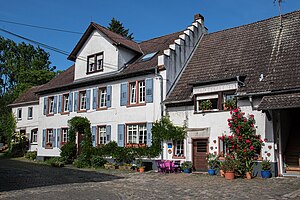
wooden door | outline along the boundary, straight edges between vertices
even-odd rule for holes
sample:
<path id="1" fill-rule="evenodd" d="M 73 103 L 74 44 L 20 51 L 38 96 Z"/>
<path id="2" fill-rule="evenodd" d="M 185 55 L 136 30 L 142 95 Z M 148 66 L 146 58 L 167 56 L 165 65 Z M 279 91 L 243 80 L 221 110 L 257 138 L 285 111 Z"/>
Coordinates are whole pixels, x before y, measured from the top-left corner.
<path id="1" fill-rule="evenodd" d="M 208 139 L 194 139 L 193 142 L 193 166 L 196 171 L 207 171 L 207 162 L 206 158 L 207 152 Z"/>
<path id="2" fill-rule="evenodd" d="M 81 153 L 83 140 L 84 140 L 84 134 L 82 133 L 78 133 L 77 140 L 77 155 L 79 155 Z"/>

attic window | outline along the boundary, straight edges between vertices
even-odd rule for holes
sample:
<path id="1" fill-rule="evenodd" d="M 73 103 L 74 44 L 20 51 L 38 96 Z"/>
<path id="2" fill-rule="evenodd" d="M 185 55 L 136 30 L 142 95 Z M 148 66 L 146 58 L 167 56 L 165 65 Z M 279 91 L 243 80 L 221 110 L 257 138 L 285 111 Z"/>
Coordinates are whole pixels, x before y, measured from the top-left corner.
<path id="1" fill-rule="evenodd" d="M 91 73 L 103 71 L 103 60 L 104 56 L 102 51 L 101 53 L 93 54 L 94 55 L 89 55 L 87 58 L 87 74 L 90 74 Z"/>
<path id="2" fill-rule="evenodd" d="M 151 52 L 153 53 L 149 53 L 143 56 L 141 60 L 142 61 L 147 61 L 153 58 L 158 52 Z"/>

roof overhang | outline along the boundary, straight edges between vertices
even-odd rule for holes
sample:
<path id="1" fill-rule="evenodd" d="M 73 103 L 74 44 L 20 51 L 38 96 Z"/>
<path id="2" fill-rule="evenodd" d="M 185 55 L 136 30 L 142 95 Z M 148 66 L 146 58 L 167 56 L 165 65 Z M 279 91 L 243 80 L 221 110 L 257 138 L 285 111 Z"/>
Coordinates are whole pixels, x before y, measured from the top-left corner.
<path id="1" fill-rule="evenodd" d="M 300 92 L 296 93 L 291 93 L 272 95 L 264 96 L 261 101 L 258 107 L 259 110 L 275 110 L 280 109 L 299 108 L 300 106 Z"/>

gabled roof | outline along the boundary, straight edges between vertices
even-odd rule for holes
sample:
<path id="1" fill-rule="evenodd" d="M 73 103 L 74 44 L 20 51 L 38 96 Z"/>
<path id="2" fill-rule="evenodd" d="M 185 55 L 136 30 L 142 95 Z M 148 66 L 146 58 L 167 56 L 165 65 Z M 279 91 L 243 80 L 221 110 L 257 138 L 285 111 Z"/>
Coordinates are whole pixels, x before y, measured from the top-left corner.
<path id="1" fill-rule="evenodd" d="M 263 97 L 262 100 L 259 105 L 258 109 L 263 110 L 281 109 L 292 108 L 300 107 L 300 94 L 299 92 L 297 93 L 293 93 L 281 94 L 266 96 Z"/>
<path id="2" fill-rule="evenodd" d="M 210 81 L 228 78 L 238 76 L 246 76 L 245 83 L 245 87 L 241 87 L 238 92 L 241 94 L 254 93 L 269 91 L 282 90 L 294 88 L 300 88 L 300 11 L 296 11 L 282 16 L 282 29 L 280 25 L 280 17 L 275 17 L 246 25 L 217 32 L 205 35 L 202 39 L 199 45 L 186 68 L 175 86 L 167 98 L 166 103 L 185 101 L 191 101 L 193 83 L 204 81 Z M 260 77 L 264 77 L 260 82 Z"/>
<path id="3" fill-rule="evenodd" d="M 8 106 L 12 107 L 19 106 L 23 104 L 27 104 L 30 103 L 34 104 L 38 104 L 39 98 L 39 97 L 36 93 L 43 85 L 39 86 L 35 86 L 28 89 L 16 99 L 13 103 Z"/>
<path id="4" fill-rule="evenodd" d="M 78 53 L 89 37 L 91 33 L 95 30 L 97 30 L 104 34 L 114 45 L 118 46 L 122 46 L 136 52 L 141 53 L 143 53 L 142 52 L 139 47 L 139 45 L 135 42 L 124 37 L 118 34 L 113 32 L 102 26 L 93 22 L 91 22 L 91 23 L 79 41 L 71 53 L 68 57 L 69 60 L 75 61 Z"/>

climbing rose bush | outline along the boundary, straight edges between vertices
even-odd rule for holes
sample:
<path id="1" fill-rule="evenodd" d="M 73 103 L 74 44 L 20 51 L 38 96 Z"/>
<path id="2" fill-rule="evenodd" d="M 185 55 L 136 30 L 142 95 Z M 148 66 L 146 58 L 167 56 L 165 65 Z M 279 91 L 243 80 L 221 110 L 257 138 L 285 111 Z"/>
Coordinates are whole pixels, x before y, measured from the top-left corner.
<path id="1" fill-rule="evenodd" d="M 240 110 L 240 107 L 230 111 L 231 116 L 228 120 L 228 125 L 230 129 L 231 135 L 227 136 L 221 136 L 226 145 L 227 151 L 231 157 L 236 159 L 238 164 L 239 164 L 238 168 L 239 173 L 243 174 L 248 171 L 251 171 L 249 165 L 259 152 L 264 144 L 260 136 L 256 134 L 255 120 L 252 114 L 245 118 L 245 113 Z"/>

